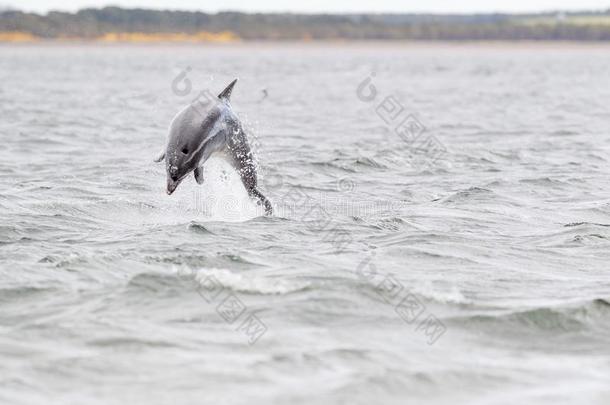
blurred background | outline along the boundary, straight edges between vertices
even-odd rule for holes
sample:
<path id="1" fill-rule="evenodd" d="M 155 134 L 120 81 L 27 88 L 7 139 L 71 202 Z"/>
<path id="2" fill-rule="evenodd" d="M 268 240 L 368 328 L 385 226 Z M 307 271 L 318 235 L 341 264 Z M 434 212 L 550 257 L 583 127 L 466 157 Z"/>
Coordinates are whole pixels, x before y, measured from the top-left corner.
<path id="1" fill-rule="evenodd" d="M 219 2 L 186 0 L 174 1 L 114 1 L 111 8 L 105 1 L 41 1 L 35 0 L 12 2 L 5 0 L 0 6 L 0 41 L 30 41 L 56 39 L 76 39 L 96 41 L 218 41 L 259 40 L 551 40 L 576 40 L 597 41 L 610 39 L 610 17 L 609 4 L 601 0 L 573 1 L 524 0 L 487 2 L 482 0 L 457 2 L 437 0 L 423 2 L 388 0 L 369 2 L 338 1 L 334 2 L 313 1 L 294 4 L 271 0 L 254 2 L 228 1 Z"/>

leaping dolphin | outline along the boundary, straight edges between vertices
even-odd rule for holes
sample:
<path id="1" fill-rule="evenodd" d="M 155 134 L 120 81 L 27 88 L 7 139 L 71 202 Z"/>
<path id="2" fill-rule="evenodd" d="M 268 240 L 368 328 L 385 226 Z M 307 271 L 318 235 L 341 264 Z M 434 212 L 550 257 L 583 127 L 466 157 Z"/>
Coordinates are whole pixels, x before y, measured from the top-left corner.
<path id="1" fill-rule="evenodd" d="M 270 202 L 257 188 L 257 174 L 251 151 L 246 134 L 240 121 L 231 108 L 230 97 L 237 78 L 218 95 L 217 100 L 209 100 L 206 105 L 197 100 L 187 106 L 175 116 L 170 125 L 166 150 L 154 160 L 160 162 L 165 159 L 167 175 L 167 192 L 170 196 L 176 189 L 182 180 L 192 172 L 198 184 L 203 184 L 203 164 L 215 153 L 222 153 L 237 171 L 250 197 L 256 197 L 263 204 L 267 215 L 272 215 L 272 206 Z"/>

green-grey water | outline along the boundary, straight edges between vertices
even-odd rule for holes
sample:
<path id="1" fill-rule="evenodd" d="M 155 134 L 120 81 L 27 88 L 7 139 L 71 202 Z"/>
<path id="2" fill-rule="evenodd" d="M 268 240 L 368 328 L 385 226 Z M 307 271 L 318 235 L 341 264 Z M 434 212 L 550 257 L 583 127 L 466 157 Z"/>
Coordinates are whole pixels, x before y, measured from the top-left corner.
<path id="1" fill-rule="evenodd" d="M 242 45 L 230 46 L 1 46 L 0 60 L 0 404 L 226 404 L 343 403 L 602 404 L 610 402 L 610 242 L 610 112 L 610 57 L 603 47 L 350 45 Z M 218 158 L 206 163 L 203 187 L 189 177 L 172 197 L 165 194 L 165 168 L 152 161 L 164 144 L 170 119 L 203 91 L 218 93 L 235 77 L 239 78 L 231 102 L 247 127 L 259 167 L 261 188 L 275 204 L 275 215 L 265 218 L 228 165 Z"/>

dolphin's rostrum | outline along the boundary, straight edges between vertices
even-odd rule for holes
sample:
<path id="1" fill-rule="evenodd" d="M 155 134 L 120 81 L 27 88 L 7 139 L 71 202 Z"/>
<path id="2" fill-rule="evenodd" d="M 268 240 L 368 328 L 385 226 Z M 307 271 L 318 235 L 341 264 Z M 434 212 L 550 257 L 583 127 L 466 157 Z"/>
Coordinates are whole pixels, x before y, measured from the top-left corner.
<path id="1" fill-rule="evenodd" d="M 180 183 L 190 172 L 194 172 L 194 176 L 198 184 L 203 184 L 203 165 L 213 153 L 222 153 L 237 171 L 249 195 L 258 199 L 264 206 L 266 214 L 272 214 L 272 207 L 270 201 L 257 189 L 257 174 L 251 151 L 246 134 L 239 119 L 232 110 L 230 103 L 230 97 L 237 78 L 219 94 L 217 99 L 209 100 L 204 104 L 200 99 L 190 104 L 177 114 L 170 125 L 167 148 L 155 161 L 160 162 L 165 158 L 167 174 L 167 192 L 170 196 L 176 189 Z"/>

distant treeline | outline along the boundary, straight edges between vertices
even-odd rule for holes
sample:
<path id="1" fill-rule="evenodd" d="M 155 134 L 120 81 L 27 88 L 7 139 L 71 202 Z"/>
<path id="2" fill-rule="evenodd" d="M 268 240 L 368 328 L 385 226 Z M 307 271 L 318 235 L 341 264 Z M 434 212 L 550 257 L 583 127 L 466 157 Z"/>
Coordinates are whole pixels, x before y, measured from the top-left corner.
<path id="1" fill-rule="evenodd" d="M 107 7 L 100 9 L 84 9 L 75 13 L 53 12 L 43 15 L 13 11 L 0 11 L 0 32 L 24 33 L 33 37 L 46 39 L 67 38 L 95 39 L 114 33 L 136 33 L 151 34 L 168 33 L 195 34 L 203 32 L 214 33 L 229 32 L 236 37 L 245 40 L 553 40 L 610 41 L 610 11 L 601 12 L 521 15 L 499 14 L 460 15 L 370 14 L 346 15 L 255 14 L 235 12 L 221 12 L 216 14 L 182 11 L 166 11 Z"/>

